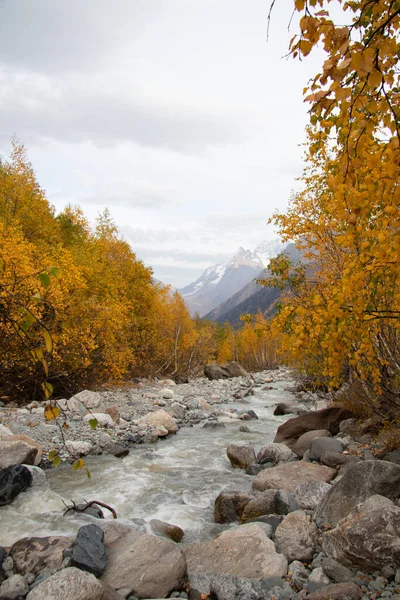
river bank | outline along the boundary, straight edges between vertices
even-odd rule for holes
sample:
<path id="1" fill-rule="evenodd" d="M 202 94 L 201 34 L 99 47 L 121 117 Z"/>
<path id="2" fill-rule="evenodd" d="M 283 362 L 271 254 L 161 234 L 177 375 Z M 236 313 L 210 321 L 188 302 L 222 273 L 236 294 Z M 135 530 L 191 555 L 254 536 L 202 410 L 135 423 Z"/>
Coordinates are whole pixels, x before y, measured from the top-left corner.
<path id="1" fill-rule="evenodd" d="M 289 372 L 284 369 L 231 380 L 209 381 L 203 380 L 175 386 L 170 382 L 142 382 L 138 389 L 101 392 L 100 403 L 92 409 L 112 417 L 108 408 L 115 408 L 124 422 L 91 430 L 72 402 L 67 409 L 74 418 L 68 433 L 71 441 L 88 443 L 95 451 L 104 435 L 112 444 L 130 445 L 124 436 L 141 432 L 125 457 L 117 458 L 111 454 L 85 456 L 91 479 L 82 472 L 72 472 L 69 464 L 44 472 L 37 468 L 33 486 L 0 509 L 1 545 L 11 547 L 3 565 L 4 584 L 0 587 L 0 600 L 53 598 L 61 600 L 174 597 L 248 600 L 307 598 L 397 598 L 400 584 L 400 533 L 397 529 L 400 466 L 376 459 L 373 446 L 340 409 L 321 409 L 321 398 L 297 390 Z M 117 510 L 117 522 L 104 509 L 105 520 L 79 513 L 63 514 L 66 504 L 85 500 L 101 500 Z M 177 426 L 177 433 L 159 436 L 161 424 L 139 421 L 162 410 Z M 43 445 L 41 464 L 46 466 L 45 453 L 58 439 L 41 433 L 55 424 L 43 422 L 33 428 Z M 32 406 L 20 425 L 17 408 L 7 413 L 7 427 L 29 427 L 25 421 L 44 408 Z M 352 514 L 345 530 L 355 537 L 345 538 L 339 520 Z M 345 506 L 344 514 L 337 515 L 331 506 Z M 274 414 L 287 410 L 304 415 L 294 419 L 292 414 Z M 385 550 L 376 545 L 377 535 L 384 540 Z M 56 595 L 55 588 L 69 588 L 63 595 Z M 363 535 L 353 529 L 361 523 Z M 95 573 L 99 580 L 83 571 Z M 371 504 L 361 509 L 367 499 Z"/>

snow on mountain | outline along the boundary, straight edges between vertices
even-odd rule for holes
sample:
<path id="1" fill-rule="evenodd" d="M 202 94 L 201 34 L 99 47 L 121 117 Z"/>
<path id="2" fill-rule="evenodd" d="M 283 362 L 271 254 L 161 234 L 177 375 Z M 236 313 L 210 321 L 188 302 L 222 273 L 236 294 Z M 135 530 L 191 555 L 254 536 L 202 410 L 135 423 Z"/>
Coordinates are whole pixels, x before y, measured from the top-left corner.
<path id="1" fill-rule="evenodd" d="M 254 252 L 241 248 L 226 262 L 208 267 L 196 281 L 179 290 L 191 312 L 203 316 L 215 307 L 243 288 L 246 284 L 253 280 L 268 263 L 270 258 L 277 255 L 281 250 L 283 246 L 277 239 L 258 245 Z"/>

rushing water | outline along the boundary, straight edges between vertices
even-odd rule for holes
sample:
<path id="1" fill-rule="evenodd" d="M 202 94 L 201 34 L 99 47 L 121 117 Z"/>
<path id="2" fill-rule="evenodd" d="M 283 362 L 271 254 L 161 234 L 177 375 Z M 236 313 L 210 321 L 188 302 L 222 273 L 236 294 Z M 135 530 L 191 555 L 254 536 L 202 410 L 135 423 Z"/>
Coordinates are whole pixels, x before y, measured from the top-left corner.
<path id="1" fill-rule="evenodd" d="M 232 468 L 226 454 L 228 443 L 235 441 L 247 441 L 257 448 L 274 439 L 277 427 L 288 417 L 276 417 L 272 415 L 275 403 L 283 401 L 293 401 L 293 395 L 283 389 L 293 382 L 282 380 L 272 383 L 273 390 L 258 391 L 257 395 L 249 397 L 249 405 L 238 402 L 220 406 L 221 408 L 254 409 L 260 419 L 246 422 L 251 432 L 239 432 L 239 426 L 244 422 L 236 421 L 225 422 L 225 428 L 202 428 L 203 423 L 194 427 L 181 429 L 177 434 L 155 444 L 134 446 L 127 458 L 119 459 L 110 456 L 88 457 L 84 460 L 91 472 L 90 481 L 83 472 L 72 472 L 70 465 L 46 472 L 50 490 L 34 488 L 19 496 L 10 506 L 0 508 L 1 544 L 8 545 L 25 536 L 32 535 L 38 536 L 75 534 L 80 525 L 96 521 L 91 517 L 74 513 L 63 517 L 64 501 L 100 500 L 114 507 L 121 521 L 128 522 L 134 519 L 137 527 L 149 530 L 148 522 L 154 518 L 178 525 L 185 531 L 184 542 L 192 542 L 209 538 L 228 526 L 217 525 L 213 521 L 214 498 L 224 489 L 250 490 L 252 478 L 241 470 Z"/>

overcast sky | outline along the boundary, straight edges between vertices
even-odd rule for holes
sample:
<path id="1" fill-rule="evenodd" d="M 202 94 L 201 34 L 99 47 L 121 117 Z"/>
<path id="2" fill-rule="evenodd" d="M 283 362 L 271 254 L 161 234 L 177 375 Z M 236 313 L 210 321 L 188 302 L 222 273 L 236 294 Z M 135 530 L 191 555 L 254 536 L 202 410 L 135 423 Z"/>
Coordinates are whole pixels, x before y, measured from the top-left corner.
<path id="1" fill-rule="evenodd" d="M 302 89 L 310 77 L 317 72 L 321 61 L 315 56 L 301 62 L 283 58 L 296 25 L 288 32 L 292 0 L 278 0 L 273 13 L 269 41 L 265 37 L 270 0 L 0 0 L 0 153 L 6 156 L 13 133 L 25 144 L 39 180 L 58 211 L 68 203 L 79 204 L 92 222 L 102 209 L 109 207 L 118 226 L 139 257 L 153 267 L 156 277 L 177 287 L 190 283 L 210 264 L 223 261 L 240 246 L 252 249 L 261 241 L 275 236 L 265 223 L 275 209 L 284 209 L 302 169 L 302 148 L 307 108 L 302 101 Z"/>

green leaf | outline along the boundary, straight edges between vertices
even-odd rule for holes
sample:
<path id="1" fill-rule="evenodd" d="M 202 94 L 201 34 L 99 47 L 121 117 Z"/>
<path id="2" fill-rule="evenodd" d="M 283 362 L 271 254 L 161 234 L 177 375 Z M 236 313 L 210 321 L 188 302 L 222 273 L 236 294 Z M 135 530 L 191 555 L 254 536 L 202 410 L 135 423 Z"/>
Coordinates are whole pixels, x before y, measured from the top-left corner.
<path id="1" fill-rule="evenodd" d="M 53 387 L 50 383 L 46 381 L 47 382 L 42 383 L 42 388 L 45 394 L 46 398 L 50 398 L 53 392 Z M 56 413 L 57 412 L 53 418 L 56 418 L 60 412 L 60 410 L 56 407 L 47 406 L 46 409 L 50 408 L 51 409 Z M 52 420 L 50 419 L 52 418 L 48 419 L 46 420 Z"/>
<path id="2" fill-rule="evenodd" d="M 81 470 L 84 466 L 84 460 L 81 458 L 75 461 L 72 466 L 73 470 Z"/>
<path id="3" fill-rule="evenodd" d="M 51 451 L 50 451 L 48 456 L 49 460 L 53 460 L 58 454 L 58 450 L 53 450 Z"/>
<path id="4" fill-rule="evenodd" d="M 53 460 L 53 463 L 54 467 L 58 467 L 61 462 L 61 460 L 60 456 L 57 455 Z"/>
<path id="5" fill-rule="evenodd" d="M 50 285 L 50 277 L 48 273 L 47 272 L 43 272 L 38 275 L 38 278 L 43 286 L 46 288 Z"/>
<path id="6" fill-rule="evenodd" d="M 91 420 L 90 418 L 88 422 L 92 430 L 96 429 L 97 425 L 98 427 L 98 423 L 97 419 L 93 418 Z"/>
<path id="7" fill-rule="evenodd" d="M 86 466 L 85 468 L 86 474 L 88 479 L 90 480 L 91 478 L 91 474 L 88 468 Z"/>
<path id="8" fill-rule="evenodd" d="M 47 351 L 50 353 L 52 352 L 53 348 L 53 341 L 50 333 L 46 330 L 43 331 L 43 335 L 45 342 Z"/>
<path id="9" fill-rule="evenodd" d="M 61 270 L 57 267 L 50 267 L 49 269 L 49 273 L 53 276 L 57 278 L 60 278 L 61 276 Z"/>
<path id="10" fill-rule="evenodd" d="M 25 316 L 21 324 L 19 325 L 20 329 L 24 332 L 28 331 L 29 329 L 36 320 L 36 318 L 30 311 L 26 311 Z"/>

